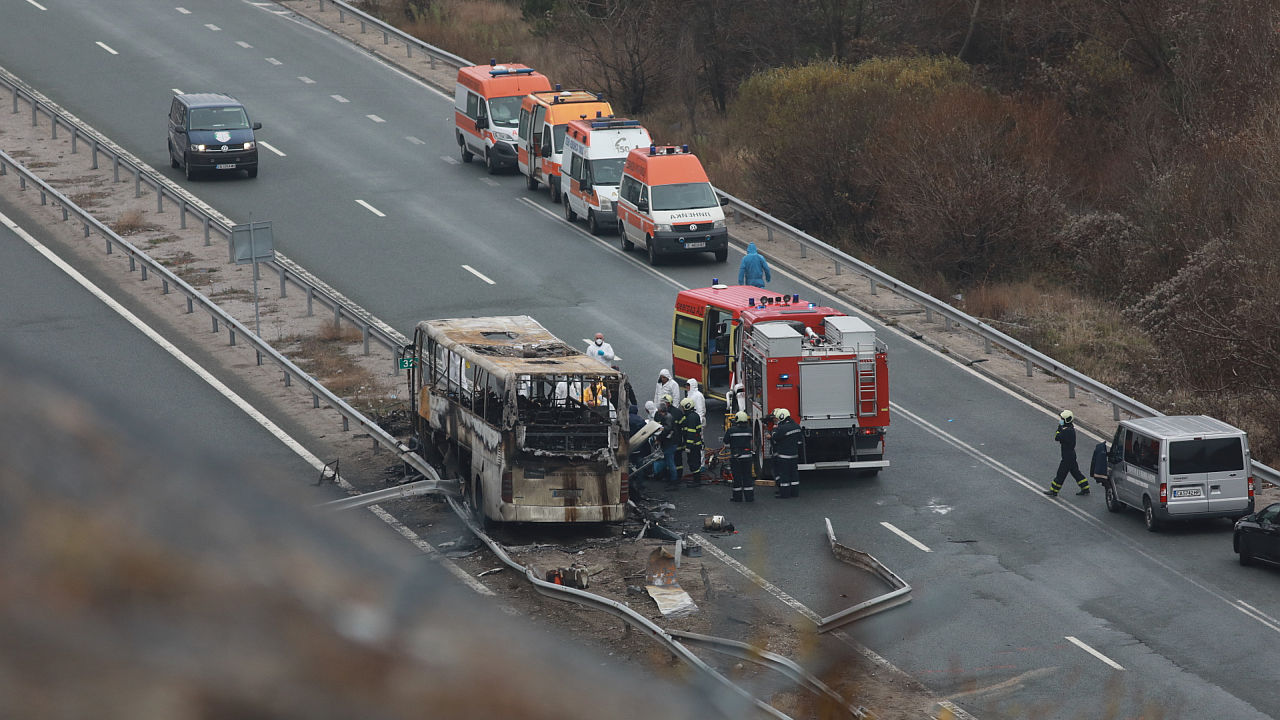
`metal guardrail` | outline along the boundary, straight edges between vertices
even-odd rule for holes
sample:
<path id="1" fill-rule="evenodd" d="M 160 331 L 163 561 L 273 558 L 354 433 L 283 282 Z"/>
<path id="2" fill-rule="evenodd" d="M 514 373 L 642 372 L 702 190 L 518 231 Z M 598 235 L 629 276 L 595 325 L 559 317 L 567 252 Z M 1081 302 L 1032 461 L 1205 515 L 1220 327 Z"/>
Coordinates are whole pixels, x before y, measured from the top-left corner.
<path id="1" fill-rule="evenodd" d="M 1113 418 L 1118 421 L 1122 412 L 1132 417 L 1161 416 L 1161 412 L 1063 364 L 960 310 L 899 280 L 720 189 L 714 189 L 730 212 L 750 219 L 764 226 L 771 240 L 779 233 L 794 240 L 805 258 L 810 250 L 830 259 L 838 276 L 843 266 L 869 279 L 872 294 L 882 287 L 925 308 L 927 322 L 932 322 L 935 313 L 943 318 L 949 331 L 954 324 L 982 338 L 985 353 L 990 354 L 996 346 L 1024 359 L 1028 378 L 1038 368 L 1066 382 L 1068 386 L 1068 397 L 1074 398 L 1079 387 L 1109 402 L 1113 409 Z M 438 59 L 458 67 L 477 64 L 423 42 L 340 0 L 320 0 L 321 11 L 327 3 L 338 9 L 341 18 L 345 12 L 359 18 L 363 33 L 366 22 L 384 33 L 384 45 L 392 35 L 432 56 L 433 62 Z M 1255 460 L 1252 465 L 1254 476 L 1280 486 L 1280 472 Z"/>
<path id="2" fill-rule="evenodd" d="M 911 586 L 873 556 L 867 553 L 845 546 L 837 541 L 829 518 L 824 518 L 827 536 L 833 555 L 839 560 L 877 576 L 893 589 L 889 592 L 853 606 L 829 616 L 821 618 L 817 625 L 820 633 L 828 632 L 847 624 L 906 603 L 910 601 Z"/>
<path id="3" fill-rule="evenodd" d="M 210 316 L 214 333 L 226 327 L 230 345 L 235 345 L 240 337 L 254 347 L 260 365 L 264 356 L 279 365 L 284 373 L 284 382 L 287 387 L 295 380 L 304 384 L 312 395 L 314 408 L 323 399 L 342 416 L 344 432 L 354 423 L 378 444 L 395 452 L 400 460 L 422 474 L 435 492 L 456 492 L 456 482 L 443 480 L 424 459 L 317 381 L 215 303 L 164 266 L 133 245 L 5 152 L 0 151 L 0 177 L 16 171 L 20 189 L 27 190 L 30 184 L 39 192 L 42 205 L 52 204 L 60 209 L 65 222 L 73 216 L 82 225 L 85 238 L 95 234 L 104 239 L 107 255 L 119 250 L 128 255 L 130 271 L 140 269 L 142 281 L 154 272 L 161 281 L 163 294 L 168 294 L 174 289 L 186 297 L 188 314 L 198 306 Z M 0 82 L 12 88 L 15 113 L 20 95 L 32 104 L 33 125 L 38 123 L 38 113 L 43 110 L 50 119 L 54 134 L 59 124 L 71 131 L 73 148 L 78 137 L 90 140 L 93 148 L 93 167 L 97 169 L 97 154 L 104 151 L 112 158 L 117 182 L 119 166 L 124 163 L 134 175 L 136 192 L 145 181 L 156 192 L 159 209 L 166 193 L 181 204 L 184 215 L 192 209 L 205 221 L 206 235 L 213 228 L 229 233 L 229 225 L 199 201 L 185 195 L 186 191 L 163 178 L 116 146 L 88 131 L 79 121 L 28 89 L 23 88 L 7 71 L 0 69 Z M 280 272 L 283 279 L 288 274 L 295 282 L 308 281 L 309 275 L 286 258 L 281 258 Z M 307 284 L 308 293 L 318 292 L 340 309 L 339 295 L 322 285 Z M 346 316 L 352 317 L 363 311 L 346 306 Z M 366 319 L 366 343 L 374 323 Z M 336 310 L 336 317 L 342 317 L 341 310 Z"/>
<path id="4" fill-rule="evenodd" d="M 344 2 L 336 0 L 319 0 L 319 11 L 324 13 L 326 1 L 337 9 L 340 23 L 345 22 L 346 15 L 351 15 L 360 23 L 362 35 L 370 24 L 383 34 L 383 45 L 389 45 L 393 37 L 405 44 L 407 58 L 412 56 L 413 48 L 417 47 L 420 52 L 429 57 L 433 70 L 437 61 L 441 61 L 454 68 L 476 64 L 463 58 L 426 43 L 419 39 L 387 24 L 381 20 L 370 15 Z"/>

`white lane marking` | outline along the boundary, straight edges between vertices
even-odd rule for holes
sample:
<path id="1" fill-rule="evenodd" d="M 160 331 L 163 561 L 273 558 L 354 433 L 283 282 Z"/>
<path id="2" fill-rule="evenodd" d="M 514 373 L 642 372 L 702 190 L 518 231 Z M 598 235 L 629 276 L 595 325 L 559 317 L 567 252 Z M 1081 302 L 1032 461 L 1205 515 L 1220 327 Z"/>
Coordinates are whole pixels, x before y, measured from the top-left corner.
<path id="1" fill-rule="evenodd" d="M 1065 639 L 1082 649 L 1113 668 L 1117 670 L 1125 670 L 1122 666 L 1078 639 L 1072 636 L 1065 636 Z"/>
<path id="2" fill-rule="evenodd" d="M 422 145 L 426 143 L 424 141 L 412 136 L 406 136 L 405 139 L 410 142 L 417 145 Z"/>
<path id="3" fill-rule="evenodd" d="M 203 26 L 212 31 L 219 31 L 222 29 L 214 24 L 210 23 Z"/>
<path id="4" fill-rule="evenodd" d="M 386 217 L 385 214 L 380 211 L 365 201 L 361 199 L 357 199 L 354 201 L 367 209 L 374 214 L 379 217 Z"/>
<path id="5" fill-rule="evenodd" d="M 374 114 L 369 114 L 365 116 L 372 121 L 376 123 L 384 123 L 385 120 Z"/>
<path id="6" fill-rule="evenodd" d="M 305 76 L 298 76 L 297 80 L 298 79 L 305 84 L 315 84 L 316 81 Z"/>
<path id="7" fill-rule="evenodd" d="M 924 552 L 932 552 L 929 547 L 918 541 L 905 532 L 888 522 L 882 522 L 880 524 L 887 529 L 900 537 Z"/>
<path id="8" fill-rule="evenodd" d="M 222 395 L 317 471 L 322 471 L 327 465 L 213 375 L 64 261 L 4 214 L 0 212 L 0 223 L 12 231 L 53 264 Z M 383 510 L 378 504 L 368 508 L 377 516 L 410 540 L 426 554 L 435 558 L 452 574 L 481 594 L 492 595 L 491 591 L 452 561 L 442 555 L 432 546 Z M 356 489 L 339 474 L 335 479 L 338 485 L 351 494 L 356 494 Z"/>
<path id="9" fill-rule="evenodd" d="M 42 11 L 47 11 L 47 8 L 34 0 L 26 0 L 29 4 Z"/>
<path id="10" fill-rule="evenodd" d="M 467 264 L 460 266 L 488 284 L 495 285 L 496 283 L 485 275 Z"/>
<path id="11" fill-rule="evenodd" d="M 118 55 L 119 53 L 101 41 L 94 43 L 103 49 L 113 55 Z"/>
<path id="12" fill-rule="evenodd" d="M 181 14 L 187 15 L 191 14 L 191 11 L 183 7 L 176 7 L 175 10 Z"/>
<path id="13" fill-rule="evenodd" d="M 338 94 L 333 94 L 329 96 L 334 100 L 340 103 L 349 103 L 350 101 L 343 96 Z"/>
<path id="14" fill-rule="evenodd" d="M 278 66 L 282 65 L 283 63 L 277 59 L 273 57 L 268 57 L 264 59 L 269 63 L 273 65 Z"/>
<path id="15" fill-rule="evenodd" d="M 264 141 L 259 140 L 258 143 L 260 146 L 265 148 L 272 152 L 281 157 L 285 157 L 287 155 L 281 151 L 270 144 Z"/>
<path id="16" fill-rule="evenodd" d="M 175 94 L 179 95 L 184 94 L 179 88 L 171 88 L 171 91 Z"/>
<path id="17" fill-rule="evenodd" d="M 241 47 L 246 49 L 250 49 L 254 46 L 244 41 L 237 41 L 236 44 Z"/>
<path id="18" fill-rule="evenodd" d="M 460 165 L 460 160 L 452 156 L 442 156 L 442 160 L 449 164 L 456 165 Z"/>
<path id="19" fill-rule="evenodd" d="M 493 187 L 500 187 L 499 183 L 495 180 L 491 178 L 487 177 L 480 177 L 480 182 L 484 183 Z"/>
<path id="20" fill-rule="evenodd" d="M 1266 614 L 1249 604 L 1241 600 L 1236 600 L 1235 604 L 1241 611 L 1275 631 L 1280 632 L 1280 621 Z"/>

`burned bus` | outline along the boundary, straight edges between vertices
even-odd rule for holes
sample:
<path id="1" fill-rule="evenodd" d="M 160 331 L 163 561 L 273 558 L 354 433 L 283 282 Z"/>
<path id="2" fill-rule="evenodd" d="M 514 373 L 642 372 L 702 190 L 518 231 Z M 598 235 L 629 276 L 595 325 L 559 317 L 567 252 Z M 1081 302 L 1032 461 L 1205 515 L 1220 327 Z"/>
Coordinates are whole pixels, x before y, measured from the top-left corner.
<path id="1" fill-rule="evenodd" d="M 433 447 L 443 456 L 447 473 L 458 475 L 465 497 L 482 521 L 504 522 L 575 523 L 623 521 L 628 497 L 627 469 L 627 408 L 619 405 L 625 376 L 558 339 L 527 315 L 422 321 L 417 325 L 413 342 L 406 352 L 415 361 L 409 373 L 414 434 L 420 448 Z"/>

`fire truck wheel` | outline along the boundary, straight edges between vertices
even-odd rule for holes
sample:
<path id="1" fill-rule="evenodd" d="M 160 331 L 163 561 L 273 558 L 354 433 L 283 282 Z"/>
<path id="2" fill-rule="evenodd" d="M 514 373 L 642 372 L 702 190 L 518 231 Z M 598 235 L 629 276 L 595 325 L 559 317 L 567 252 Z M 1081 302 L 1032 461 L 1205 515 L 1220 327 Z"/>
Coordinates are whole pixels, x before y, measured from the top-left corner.
<path id="1" fill-rule="evenodd" d="M 539 181 L 531 174 L 526 176 L 526 184 L 528 189 L 532 191 L 536 191 L 539 185 Z"/>
<path id="2" fill-rule="evenodd" d="M 490 152 L 486 149 L 484 157 L 485 164 L 487 173 L 491 175 L 495 174 L 499 171 L 497 165 Z"/>
<path id="3" fill-rule="evenodd" d="M 468 150 L 462 137 L 458 134 L 457 139 L 460 149 L 462 163 L 471 163 L 474 157 L 473 153 Z"/>
<path id="4" fill-rule="evenodd" d="M 759 479 L 773 479 L 772 465 L 771 461 L 764 457 L 763 446 L 764 429 L 761 423 L 757 422 L 753 425 L 753 461 L 755 476 Z"/>
<path id="5" fill-rule="evenodd" d="M 655 266 L 660 263 L 660 256 L 657 252 L 655 243 L 652 237 L 647 237 L 646 242 L 648 253 L 649 261 L 651 265 Z"/>
<path id="6" fill-rule="evenodd" d="M 569 200 L 566 196 L 564 199 L 564 215 L 567 221 L 571 223 L 575 222 L 577 218 L 577 214 L 573 210 Z"/>
<path id="7" fill-rule="evenodd" d="M 714 257 L 716 262 L 722 263 L 727 261 L 728 253 L 727 248 L 723 249 L 717 250 L 714 253 Z"/>
<path id="8" fill-rule="evenodd" d="M 631 251 L 635 248 L 634 243 L 629 240 L 624 229 L 619 225 L 620 244 L 624 252 Z"/>
<path id="9" fill-rule="evenodd" d="M 588 209 L 587 216 L 587 223 L 589 231 L 592 235 L 597 236 L 601 234 L 601 228 L 597 221 L 594 211 Z"/>

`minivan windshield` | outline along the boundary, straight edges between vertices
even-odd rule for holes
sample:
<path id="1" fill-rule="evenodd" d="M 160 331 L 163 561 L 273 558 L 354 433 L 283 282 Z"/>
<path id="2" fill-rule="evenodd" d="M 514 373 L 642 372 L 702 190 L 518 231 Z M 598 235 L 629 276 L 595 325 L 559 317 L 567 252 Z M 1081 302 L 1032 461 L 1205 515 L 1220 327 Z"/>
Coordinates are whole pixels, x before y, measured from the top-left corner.
<path id="1" fill-rule="evenodd" d="M 190 115 L 191 130 L 249 129 L 249 123 L 243 107 L 233 106 L 231 107 L 214 107 L 192 108 Z"/>
<path id="2" fill-rule="evenodd" d="M 706 208 L 718 205 L 718 201 L 709 183 L 705 182 L 683 183 L 665 185 L 656 185 L 652 187 L 652 210 L 676 210 Z"/>
<path id="3" fill-rule="evenodd" d="M 498 127 L 513 128 L 518 127 L 518 122 L 522 96 L 491 98 L 488 102 L 490 112 L 489 116 L 491 124 Z"/>
<path id="4" fill-rule="evenodd" d="M 625 158 L 619 157 L 615 158 L 598 159 L 589 161 L 591 172 L 592 182 L 597 185 L 615 186 L 620 183 Z"/>
<path id="5" fill-rule="evenodd" d="M 1169 442 L 1169 475 L 1199 474 L 1244 470 L 1244 455 L 1240 437 L 1173 441 Z"/>

